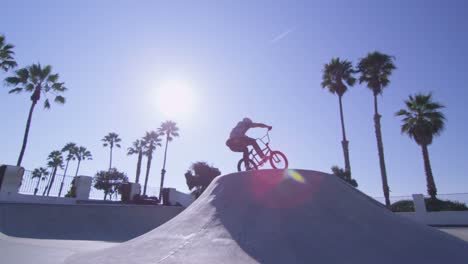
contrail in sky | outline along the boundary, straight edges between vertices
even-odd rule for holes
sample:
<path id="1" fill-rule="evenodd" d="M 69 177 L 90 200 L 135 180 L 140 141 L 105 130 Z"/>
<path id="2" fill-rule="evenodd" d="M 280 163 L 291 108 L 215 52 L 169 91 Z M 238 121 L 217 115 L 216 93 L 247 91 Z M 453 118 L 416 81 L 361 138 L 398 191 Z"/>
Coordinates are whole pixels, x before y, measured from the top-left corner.
<path id="1" fill-rule="evenodd" d="M 284 38 L 288 35 L 295 30 L 295 28 L 291 28 L 287 30 L 276 36 L 269 42 L 274 43 L 278 41 L 279 41 Z"/>

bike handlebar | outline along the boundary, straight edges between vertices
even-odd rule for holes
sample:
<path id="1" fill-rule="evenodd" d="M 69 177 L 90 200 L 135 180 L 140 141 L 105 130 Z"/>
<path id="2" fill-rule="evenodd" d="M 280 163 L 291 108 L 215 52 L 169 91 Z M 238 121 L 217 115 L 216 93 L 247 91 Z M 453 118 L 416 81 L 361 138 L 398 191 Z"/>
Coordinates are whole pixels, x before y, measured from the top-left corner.
<path id="1" fill-rule="evenodd" d="M 269 132 L 270 130 L 269 128 L 266 133 L 263 137 L 257 138 L 255 139 L 258 140 L 265 144 L 270 142 Z M 267 138 L 267 142 L 264 142 L 263 139 L 264 139 Z"/>

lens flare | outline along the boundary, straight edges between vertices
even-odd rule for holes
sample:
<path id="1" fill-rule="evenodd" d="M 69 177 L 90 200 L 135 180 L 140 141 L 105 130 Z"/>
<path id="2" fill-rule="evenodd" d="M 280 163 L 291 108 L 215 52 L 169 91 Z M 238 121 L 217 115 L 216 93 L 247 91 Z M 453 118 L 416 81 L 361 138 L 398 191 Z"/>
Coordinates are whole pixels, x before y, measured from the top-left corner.
<path id="1" fill-rule="evenodd" d="M 285 176 L 297 182 L 301 183 L 305 183 L 305 180 L 303 176 L 298 172 L 294 170 L 287 170 Z"/>
<path id="2" fill-rule="evenodd" d="M 265 207 L 270 208 L 292 208 L 300 206 L 306 202 L 312 201 L 316 192 L 320 191 L 320 183 L 323 175 L 319 174 L 313 177 L 302 176 L 300 171 L 292 170 L 286 170 L 282 171 L 278 170 L 255 170 L 249 172 L 249 176 L 244 179 L 246 179 L 245 183 L 253 200 Z"/>

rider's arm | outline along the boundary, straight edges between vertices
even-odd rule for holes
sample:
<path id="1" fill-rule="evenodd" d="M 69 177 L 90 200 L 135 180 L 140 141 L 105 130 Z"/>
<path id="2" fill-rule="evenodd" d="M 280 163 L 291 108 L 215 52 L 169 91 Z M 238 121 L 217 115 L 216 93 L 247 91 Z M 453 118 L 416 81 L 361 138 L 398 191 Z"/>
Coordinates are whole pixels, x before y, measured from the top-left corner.
<path id="1" fill-rule="evenodd" d="M 251 126 L 251 128 L 258 128 L 256 127 L 262 128 L 266 128 L 271 129 L 272 127 L 262 123 L 252 123 Z"/>

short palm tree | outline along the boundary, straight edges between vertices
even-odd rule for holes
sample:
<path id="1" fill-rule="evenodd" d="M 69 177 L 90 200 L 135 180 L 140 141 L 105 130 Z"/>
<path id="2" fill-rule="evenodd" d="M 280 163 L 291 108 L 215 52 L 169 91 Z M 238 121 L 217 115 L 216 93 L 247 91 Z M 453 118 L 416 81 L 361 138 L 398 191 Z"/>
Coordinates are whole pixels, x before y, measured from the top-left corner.
<path id="1" fill-rule="evenodd" d="M 137 154 L 138 156 L 137 164 L 136 173 L 135 183 L 139 183 L 139 181 L 141 170 L 141 165 L 143 154 L 144 144 L 143 140 L 141 140 L 137 139 L 137 140 L 133 142 L 132 147 L 129 147 L 128 150 L 127 155 L 132 155 Z"/>
<path id="2" fill-rule="evenodd" d="M 65 154 L 65 161 L 66 159 L 65 168 L 63 174 L 62 180 L 60 186 L 58 197 L 60 197 L 63 188 L 64 182 L 67 172 L 69 164 L 70 161 L 76 159 L 76 157 L 75 153 L 76 153 L 78 148 L 76 144 L 71 142 L 69 143 L 68 143 L 63 147 L 61 151 Z"/>
<path id="3" fill-rule="evenodd" d="M 58 82 L 59 76 L 57 73 L 53 74 L 51 65 L 43 67 L 39 64 L 33 64 L 30 66 L 17 70 L 14 75 L 5 79 L 6 83 L 11 86 L 15 86 L 16 87 L 8 92 L 11 93 L 19 93 L 24 91 L 32 93 L 30 98 L 32 102 L 27 120 L 26 127 L 21 150 L 16 166 L 20 166 L 24 155 L 27 143 L 33 112 L 36 105 L 39 101 L 42 95 L 47 98 L 44 102 L 44 108 L 49 109 L 51 105 L 49 100 L 48 95 L 54 97 L 54 101 L 61 104 L 65 104 L 65 98 L 59 94 L 67 90 L 63 83 Z"/>
<path id="4" fill-rule="evenodd" d="M 92 156 L 91 152 L 84 147 L 82 146 L 81 146 L 77 148 L 75 153 L 75 157 L 78 162 L 76 170 L 75 177 L 79 176 L 78 175 L 79 170 L 81 162 L 81 161 L 88 160 L 92 160 Z"/>
<path id="5" fill-rule="evenodd" d="M 41 180 L 45 180 L 49 174 L 49 173 L 46 168 L 40 167 L 35 169 L 34 169 L 32 173 L 32 179 L 37 178 L 38 178 L 37 183 L 34 190 L 34 195 L 36 195 L 38 191 L 40 182 Z"/>
<path id="6" fill-rule="evenodd" d="M 15 47 L 11 44 L 7 44 L 5 40 L 5 36 L 1 34 L 0 35 L 0 69 L 6 72 L 10 69 L 11 69 L 17 66 L 17 64 L 13 57 L 14 53 L 13 48 Z"/>
<path id="7" fill-rule="evenodd" d="M 52 173 L 48 185 L 44 191 L 44 193 L 47 189 L 47 196 L 49 196 L 51 188 L 52 188 L 55 178 L 58 168 L 63 169 L 63 157 L 61 151 L 56 150 L 51 152 L 48 157 L 48 164 L 47 162 L 48 167 L 52 169 Z"/>
<path id="8" fill-rule="evenodd" d="M 387 87 L 390 82 L 389 78 L 396 66 L 394 64 L 394 57 L 376 51 L 368 54 L 366 57 L 361 59 L 358 64 L 358 72 L 360 73 L 359 82 L 362 83 L 366 83 L 367 87 L 372 91 L 374 99 L 374 123 L 377 142 L 379 161 L 380 165 L 382 182 L 385 199 L 385 203 L 388 208 L 390 207 L 389 190 L 384 154 L 382 135 L 380 122 L 381 116 L 378 111 L 378 95 L 383 94 L 383 89 Z"/>
<path id="9" fill-rule="evenodd" d="M 114 146 L 118 148 L 120 148 L 121 147 L 119 143 L 120 141 L 121 143 L 121 139 L 120 139 L 118 134 L 113 132 L 110 132 L 109 134 L 104 137 L 101 141 L 105 142 L 103 144 L 104 148 L 105 147 L 109 146 L 110 150 L 110 156 L 109 171 L 112 167 L 112 154 Z"/>
<path id="10" fill-rule="evenodd" d="M 158 131 L 161 135 L 165 135 L 166 137 L 166 142 L 164 156 L 163 167 L 161 171 L 161 179 L 159 197 L 160 202 L 164 183 L 164 177 L 166 172 L 165 168 L 167 155 L 168 143 L 173 140 L 174 137 L 179 137 L 179 132 L 178 134 L 179 129 L 174 121 L 167 121 L 163 123 L 162 123 Z"/>
<path id="11" fill-rule="evenodd" d="M 322 88 L 326 88 L 333 94 L 338 94 L 341 123 L 342 133 L 343 138 L 342 143 L 343 151 L 344 155 L 345 167 L 347 178 L 351 178 L 351 169 L 349 155 L 349 142 L 346 137 L 342 100 L 344 94 L 348 89 L 347 85 L 352 86 L 355 84 L 356 80 L 353 76 L 354 70 L 351 62 L 344 60 L 340 60 L 340 58 L 333 58 L 329 63 L 324 65 L 322 80 Z"/>
<path id="12" fill-rule="evenodd" d="M 429 158 L 428 147 L 432 143 L 434 136 L 440 135 L 444 128 L 445 124 L 445 116 L 440 110 L 445 107 L 441 104 L 433 101 L 431 94 L 417 94 L 414 96 L 409 96 L 409 99 L 405 101 L 406 109 L 402 109 L 395 114 L 404 118 L 402 120 L 401 132 L 407 134 L 410 138 L 414 139 L 417 144 L 421 146 L 422 150 L 427 186 L 427 191 L 431 198 L 435 199 L 437 194 L 437 189 L 435 183 Z"/>
<path id="13" fill-rule="evenodd" d="M 142 140 L 142 143 L 144 147 L 143 155 L 147 156 L 147 163 L 145 179 L 143 193 L 143 195 L 146 195 L 147 185 L 148 180 L 152 162 L 153 154 L 157 146 L 161 146 L 161 139 L 159 138 L 160 134 L 154 131 L 149 131 L 151 132 L 146 132 L 146 133 Z"/>

